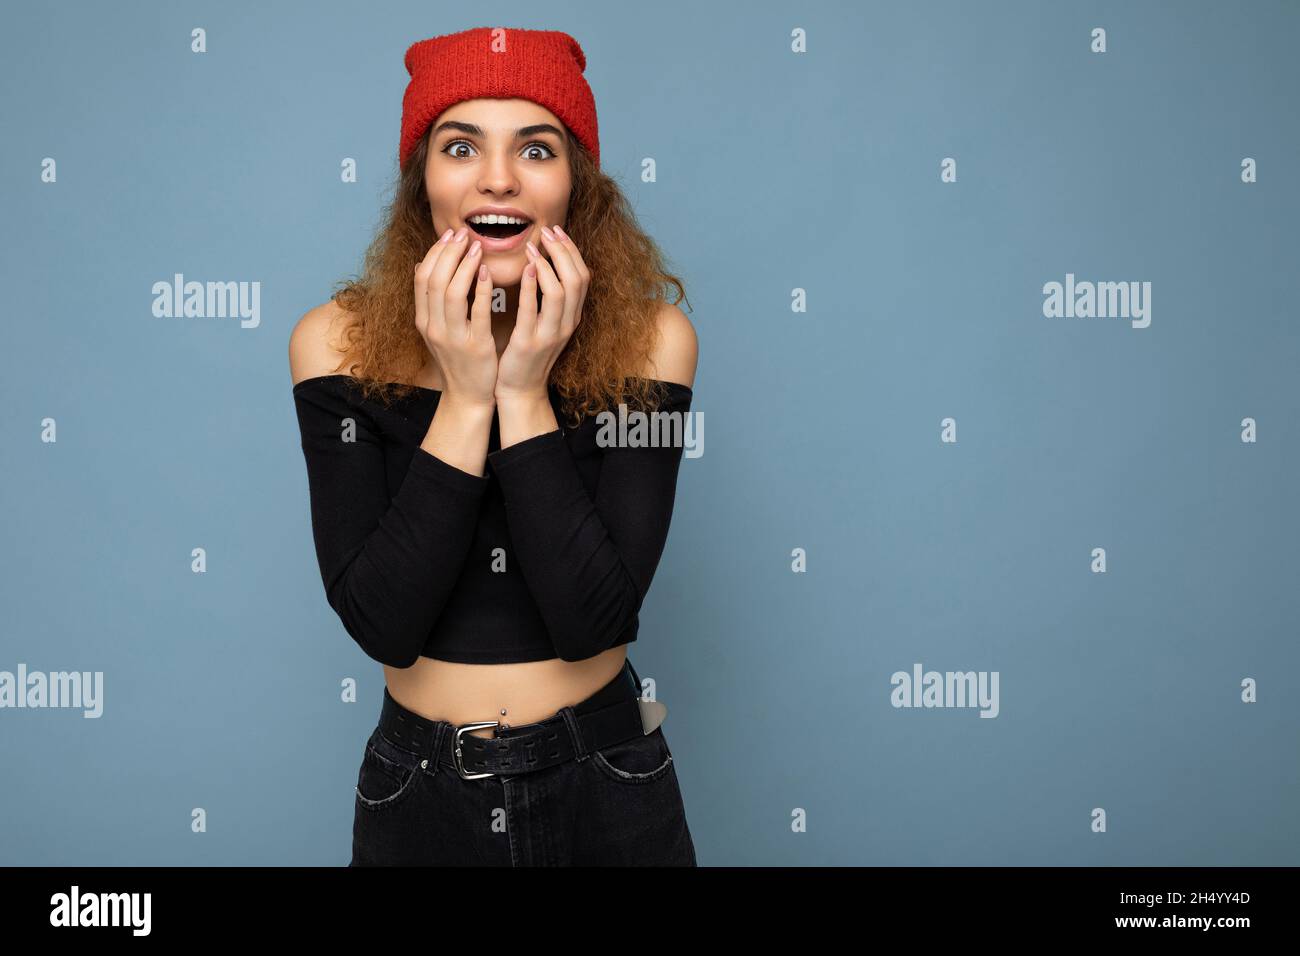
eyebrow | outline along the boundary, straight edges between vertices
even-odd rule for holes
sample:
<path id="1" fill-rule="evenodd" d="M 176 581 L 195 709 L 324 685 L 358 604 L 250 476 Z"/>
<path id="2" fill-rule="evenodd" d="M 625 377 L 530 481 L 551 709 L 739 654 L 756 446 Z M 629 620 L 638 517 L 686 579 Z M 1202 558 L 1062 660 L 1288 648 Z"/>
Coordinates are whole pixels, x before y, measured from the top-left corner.
<path id="1" fill-rule="evenodd" d="M 446 121 L 438 126 L 434 131 L 435 137 L 445 130 L 455 130 L 481 138 L 485 137 L 484 130 L 478 125 L 453 121 Z M 561 130 L 550 124 L 537 124 L 518 129 L 513 136 L 517 140 L 540 134 L 549 133 L 563 139 Z"/>

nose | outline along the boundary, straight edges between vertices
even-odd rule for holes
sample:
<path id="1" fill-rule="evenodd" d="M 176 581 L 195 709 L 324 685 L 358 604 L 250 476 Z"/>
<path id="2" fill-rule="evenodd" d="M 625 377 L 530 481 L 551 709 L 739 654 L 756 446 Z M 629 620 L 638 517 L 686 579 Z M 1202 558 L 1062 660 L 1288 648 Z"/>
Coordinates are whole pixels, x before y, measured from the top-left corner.
<path id="1" fill-rule="evenodd" d="M 503 153 L 497 153 L 490 156 L 482 168 L 483 172 L 479 185 L 480 190 L 497 195 L 511 195 L 518 191 L 518 180 L 514 170 L 512 158 L 508 155 Z"/>

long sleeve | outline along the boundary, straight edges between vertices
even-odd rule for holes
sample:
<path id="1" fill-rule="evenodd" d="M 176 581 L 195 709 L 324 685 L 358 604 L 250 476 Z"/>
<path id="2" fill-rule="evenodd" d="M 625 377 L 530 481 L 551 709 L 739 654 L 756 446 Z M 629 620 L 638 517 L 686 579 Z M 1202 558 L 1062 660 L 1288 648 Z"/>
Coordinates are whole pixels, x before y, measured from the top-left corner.
<path id="1" fill-rule="evenodd" d="M 474 536 L 480 505 L 489 478 L 464 472 L 416 446 L 399 490 L 389 499 L 385 453 L 369 415 L 344 395 L 341 376 L 300 381 L 293 389 L 308 477 L 312 527 L 316 553 L 328 602 L 351 637 L 371 659 L 399 668 L 410 667 L 418 657 L 461 572 Z"/>
<path id="2" fill-rule="evenodd" d="M 487 459 L 502 488 L 511 538 L 523 576 L 544 619 L 558 656 L 565 661 L 584 660 L 618 643 L 635 626 L 667 540 L 683 446 L 605 447 L 594 499 L 585 486 L 561 429 L 539 435 L 490 453 Z M 684 423 L 693 394 L 687 386 L 674 384 L 659 412 L 681 412 Z"/>

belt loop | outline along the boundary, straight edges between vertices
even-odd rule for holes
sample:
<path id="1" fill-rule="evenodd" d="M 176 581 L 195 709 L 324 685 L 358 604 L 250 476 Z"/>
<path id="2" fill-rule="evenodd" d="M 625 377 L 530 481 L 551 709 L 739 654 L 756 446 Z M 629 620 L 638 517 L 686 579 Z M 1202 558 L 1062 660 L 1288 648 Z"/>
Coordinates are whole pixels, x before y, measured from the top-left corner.
<path id="1" fill-rule="evenodd" d="M 634 679 L 636 690 L 636 695 L 639 700 L 644 692 L 642 686 L 640 678 L 631 662 L 630 656 L 627 660 L 628 667 Z"/>
<path id="2" fill-rule="evenodd" d="M 588 758 L 588 749 L 581 733 L 572 704 L 566 705 L 559 712 L 569 730 L 576 759 L 579 763 Z"/>
<path id="3" fill-rule="evenodd" d="M 433 740 L 431 751 L 427 756 L 429 762 L 428 773 L 435 774 L 441 770 L 442 741 L 449 725 L 446 721 L 439 720 L 435 722 L 432 736 Z"/>

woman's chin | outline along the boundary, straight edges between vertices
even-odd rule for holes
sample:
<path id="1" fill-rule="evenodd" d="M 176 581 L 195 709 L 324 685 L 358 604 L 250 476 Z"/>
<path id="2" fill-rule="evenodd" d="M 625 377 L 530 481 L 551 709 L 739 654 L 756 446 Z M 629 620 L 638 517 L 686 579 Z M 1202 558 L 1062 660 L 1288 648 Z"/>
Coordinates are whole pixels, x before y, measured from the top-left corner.
<path id="1" fill-rule="evenodd" d="M 483 259 L 490 271 L 494 287 L 519 286 L 526 263 L 522 258 L 512 255 L 503 255 L 499 257 L 488 255 Z"/>

